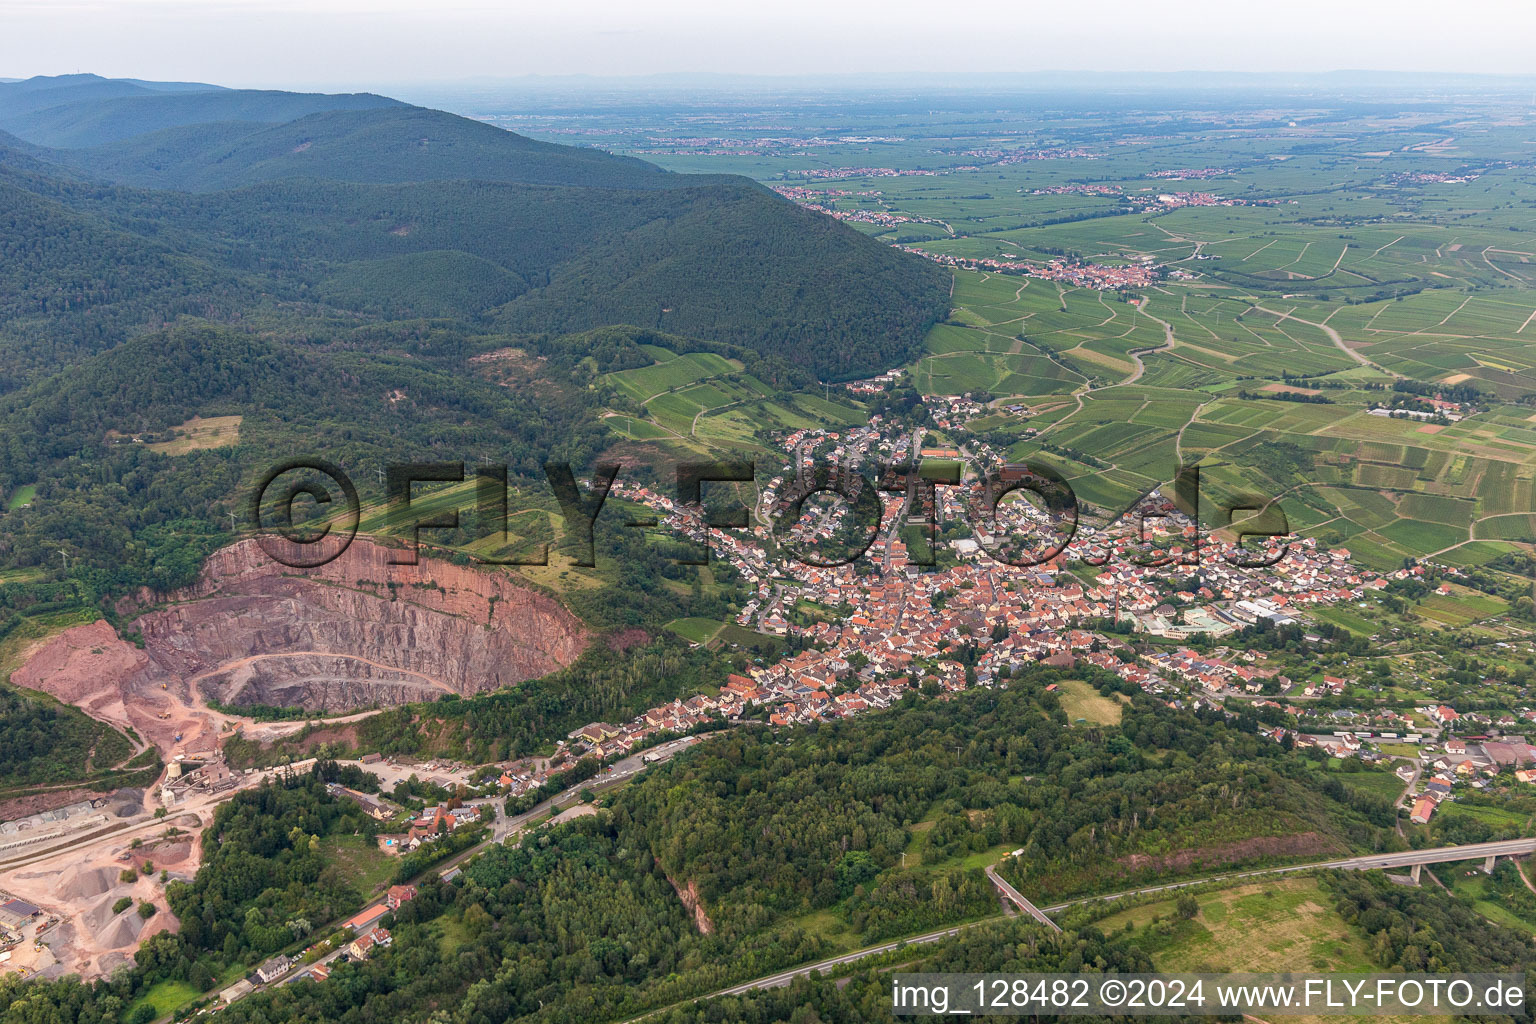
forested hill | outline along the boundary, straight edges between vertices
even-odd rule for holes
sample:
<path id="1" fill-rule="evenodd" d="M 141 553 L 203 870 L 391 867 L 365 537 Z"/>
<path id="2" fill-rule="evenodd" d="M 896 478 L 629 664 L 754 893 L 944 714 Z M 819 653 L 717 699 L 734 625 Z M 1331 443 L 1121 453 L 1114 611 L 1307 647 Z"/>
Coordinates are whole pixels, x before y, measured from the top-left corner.
<path id="1" fill-rule="evenodd" d="M 531 140 L 472 120 L 369 96 L 324 96 L 220 90 L 144 91 L 140 85 L 96 79 L 72 85 L 0 87 L 0 252 L 0 393 L 188 313 L 228 322 L 301 316 L 385 318 L 450 317 L 479 329 L 566 332 L 624 323 L 738 345 L 804 366 L 825 379 L 858 376 L 907 360 L 947 306 L 947 274 L 926 262 L 892 250 L 837 222 L 804 211 L 745 178 L 673 174 L 636 159 Z M 25 110 L 38 94 L 68 96 L 84 89 L 87 98 Z"/>
<path id="2" fill-rule="evenodd" d="M 109 79 L 93 74 L 73 74 L 57 76 L 37 76 L 29 79 L 0 81 L 0 111 L 6 116 L 16 116 L 38 110 L 65 105 L 118 98 L 173 93 L 224 91 L 222 87 L 201 83 L 152 82 L 133 79 Z"/>
<path id="3" fill-rule="evenodd" d="M 65 550 L 93 592 L 186 581 L 208 549 L 227 535 L 223 513 L 256 460 L 303 447 L 347 465 L 469 455 L 492 448 L 529 476 L 552 454 L 584 463 L 604 446 L 603 394 L 590 368 L 612 326 L 675 338 L 674 347 L 727 351 L 765 382 L 857 377 L 909 360 L 948 305 L 948 273 L 786 201 L 746 178 L 672 174 L 638 160 L 529 140 L 482 123 L 373 97 L 323 97 L 175 87 L 88 78 L 0 85 L 0 212 L 0 493 L 34 495 L 0 518 L 0 563 L 39 568 Z M 472 357 L 513 347 L 537 355 L 538 399 L 484 379 Z M 170 454 L 159 444 L 191 417 L 244 417 L 236 443 Z M 79 142 L 110 120 L 112 133 L 146 130 L 114 142 L 58 148 L 60 137 Z M 36 93 L 73 101 L 37 106 Z"/>
<path id="4" fill-rule="evenodd" d="M 102 95 L 94 88 L 81 95 L 79 88 L 10 92 L 15 86 L 0 87 L 0 128 L 37 145 L 64 148 L 99 146 L 154 131 L 181 126 L 232 121 L 281 123 L 322 111 L 402 106 L 399 101 L 372 94 L 325 95 L 253 90 L 158 91 L 144 90 L 123 95 Z"/>
<path id="5" fill-rule="evenodd" d="M 363 182 L 389 182 L 470 179 L 556 185 L 646 189 L 684 186 L 704 179 L 700 176 L 675 175 L 649 163 L 600 151 L 545 143 L 441 111 L 403 105 L 372 109 L 341 109 L 316 112 L 276 125 L 237 120 L 172 127 L 92 148 L 60 151 L 55 158 L 119 184 L 200 191 L 234 188 L 273 179 L 307 177 Z"/>
<path id="6" fill-rule="evenodd" d="M 604 429 L 592 409 L 603 396 L 575 355 L 549 342 L 550 382 L 536 391 L 502 386 L 473 371 L 470 359 L 485 350 L 485 342 L 428 322 L 351 329 L 316 327 L 303 344 L 274 340 L 227 328 L 189 322 L 165 331 L 145 334 L 0 400 L 0 491 L 9 494 L 28 484 L 36 489 L 30 506 L 0 515 L 0 541 L 11 564 L 40 567 L 61 548 L 74 554 L 73 585 L 77 594 L 119 593 L 144 584 L 161 590 L 190 582 L 207 553 L 232 539 L 224 515 L 250 480 L 279 453 L 314 454 L 350 468 L 434 459 L 461 460 L 472 451 L 495 451 L 524 477 L 536 473 L 546 457 L 586 464 L 601 446 Z M 166 451 L 172 428 L 194 417 L 241 416 L 237 440 L 204 450 Z M 50 583 L 33 592 L 13 585 L 0 595 L 0 610 L 26 607 L 39 597 L 51 599 Z"/>

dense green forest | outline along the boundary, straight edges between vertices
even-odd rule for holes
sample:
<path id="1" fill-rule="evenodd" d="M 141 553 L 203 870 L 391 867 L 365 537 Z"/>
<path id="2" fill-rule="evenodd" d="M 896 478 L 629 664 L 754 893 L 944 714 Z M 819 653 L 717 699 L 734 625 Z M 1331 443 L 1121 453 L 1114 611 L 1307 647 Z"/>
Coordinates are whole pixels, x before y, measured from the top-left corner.
<path id="1" fill-rule="evenodd" d="M 1133 868 L 1128 856 L 1253 835 L 1314 830 L 1339 850 L 1380 848 L 1397 842 L 1387 804 L 1329 789 L 1318 772 L 1252 732 L 1253 722 L 1179 712 L 1137 696 L 1120 727 L 1072 728 L 1046 685 L 1060 676 L 1042 669 L 997 691 L 972 691 L 950 701 L 906 703 L 891 712 L 785 733 L 761 727 L 727 730 L 607 796 L 597 814 L 527 835 L 517 847 L 490 847 L 451 885 L 432 883 L 387 922 L 396 939 L 390 953 L 339 969 L 327 984 L 282 986 L 226 1010 L 237 1020 L 425 1019 L 433 1007 L 455 1006 L 455 1021 L 603 1022 L 666 1006 L 829 954 L 834 948 L 808 920 L 832 918 L 862 943 L 999 913 L 996 896 L 967 858 L 1024 846 L 1032 870 L 1014 879 L 1037 898 L 1115 889 L 1189 870 L 1192 865 Z M 245 962 L 291 941 L 296 918 L 316 927 L 346 899 L 343 879 L 328 884 L 315 837 L 369 828 L 309 777 L 235 798 L 206 840 L 209 858 L 194 884 L 176 891 L 172 904 L 196 923 L 144 947 L 134 976 L 86 987 L 64 983 L 37 986 L 3 1018 L 8 1021 L 97 1020 L 96 1011 L 126 1005 L 140 987 L 168 977 L 202 987 L 228 962 Z M 1140 963 L 1142 958 L 1090 931 L 1057 938 L 1013 923 L 990 963 L 1060 963 L 1063 970 Z M 675 1020 L 754 1019 L 779 996 L 757 995 L 719 1007 L 673 1012 Z M 1352 914 L 1368 932 L 1397 935 L 1395 921 L 1430 911 L 1392 905 L 1375 915 Z M 847 1000 L 828 992 L 800 997 L 851 1014 L 870 1012 L 862 983 Z M 971 963 L 981 948 L 968 938 L 933 954 L 939 963 Z M 1465 910 L 1421 889 L 1412 897 L 1454 920 Z M 901 862 L 919 822 L 930 822 L 923 856 Z M 1359 903 L 1410 898 L 1388 888 L 1345 894 Z M 1517 952 L 1489 943 L 1475 966 Z M 1264 815 L 1246 813 L 1243 791 L 1264 801 Z M 696 893 L 704 926 L 678 894 Z M 1403 964 L 1414 960 L 1409 943 L 1390 949 Z M 1465 931 L 1483 926 L 1467 911 Z"/>
<path id="2" fill-rule="evenodd" d="M 692 932 L 683 914 L 673 913 L 651 933 L 635 929 L 635 917 L 651 900 L 663 907 L 670 893 L 636 883 L 627 868 L 595 859 L 592 835 L 575 828 L 563 831 L 539 851 L 496 851 L 478 863 L 455 887 L 431 883 L 389 923 L 398 941 L 388 955 L 340 967 L 327 983 L 300 982 L 253 996 L 227 1011 L 236 1020 L 278 1024 L 313 1020 L 378 1019 L 417 1021 L 429 1019 L 432 1006 L 458 1005 L 448 1020 L 470 1024 L 523 1020 L 560 1024 L 614 1019 L 613 1006 L 676 1005 L 653 1018 L 666 1024 L 891 1024 L 889 973 L 878 967 L 857 968 L 847 977 L 799 978 L 788 986 L 690 1003 L 676 989 L 687 973 L 659 981 L 663 969 L 681 968 L 710 941 Z M 1371 940 L 1383 969 L 1521 972 L 1531 963 L 1529 941 L 1468 911 L 1442 890 L 1398 887 L 1375 875 L 1339 872 L 1325 881 L 1349 925 Z M 1154 970 L 1145 953 L 1091 927 L 1054 935 L 1025 919 L 987 922 L 940 943 L 912 950 L 901 959 L 903 971 L 989 973 L 1104 971 L 1126 973 Z M 126 979 L 89 988 L 68 983 L 41 984 L 36 999 L 16 998 L 26 990 L 13 981 L 0 982 L 0 1001 L 8 1024 L 111 1021 L 132 994 Z M 614 932 L 591 934 L 575 887 L 586 884 L 627 911 Z M 519 916 L 530 889 L 551 898 L 551 914 L 571 931 L 553 932 L 539 919 Z M 615 1002 L 627 983 L 645 994 L 629 1004 Z"/>
<path id="3" fill-rule="evenodd" d="M 1097 971 L 1127 973 L 1153 970 L 1145 955 L 1091 929 L 1054 935 L 1021 919 L 983 925 L 915 954 L 900 967 L 903 971 L 945 973 L 1000 973 Z M 833 977 L 798 978 L 788 986 L 714 999 L 671 1009 L 652 1018 L 660 1024 L 862 1024 L 890 1024 L 899 1019 L 892 1014 L 889 972 L 865 968 L 845 979 Z M 1097 1024 L 1128 1019 L 1082 1015 L 1071 1018 L 1084 1024 Z M 1013 1024 L 1019 1017 L 975 1016 L 967 1019 Z M 1184 1019 L 1171 1016 L 1164 1019 L 1177 1024 Z"/>
<path id="4" fill-rule="evenodd" d="M 327 98 L 284 93 L 253 94 L 227 91 L 212 97 L 158 97 L 147 103 L 121 99 L 100 104 L 103 108 L 162 108 L 148 112 L 179 121 L 162 128 L 79 147 L 50 150 L 48 156 L 90 174 L 133 187 L 193 191 L 229 190 L 280 178 L 311 177 L 376 183 L 462 179 L 608 188 L 669 188 L 706 179 L 672 174 L 645 162 L 600 151 L 541 142 L 447 113 L 402 104 L 376 96 L 336 97 L 356 104 L 327 106 Z M 196 104 L 239 108 L 246 96 L 251 104 L 272 106 L 261 116 L 212 122 Z M 17 124 L 12 133 L 45 146 L 65 146 L 48 131 Z"/>
<path id="5" fill-rule="evenodd" d="M 360 905 L 364 896 L 323 856 L 321 839 L 333 835 L 358 835 L 371 840 L 377 825 L 355 802 L 333 798 L 326 792 L 322 768 L 287 784 L 271 784 L 239 793 L 216 811 L 214 824 L 202 837 L 203 865 L 191 883 L 173 883 L 167 890 L 167 898 L 180 923 L 179 934 L 145 946 L 139 962 L 168 960 L 173 945 L 178 959 L 206 954 L 207 967 L 254 960 L 283 948 Z"/>
<path id="6" fill-rule="evenodd" d="M 13 565 L 59 564 L 59 548 L 80 560 L 72 578 L 93 593 L 119 592 L 139 584 L 164 589 L 191 581 L 207 552 L 232 538 L 223 511 L 238 508 L 242 484 L 248 484 L 279 455 L 324 456 L 356 475 L 361 488 L 376 465 L 471 458 L 478 452 L 496 450 L 523 475 L 541 474 L 546 458 L 585 464 L 597 448 L 604 428 L 587 413 L 595 396 L 579 387 L 553 385 L 535 397 L 462 372 L 471 347 L 463 335 L 418 323 L 367 336 L 377 349 L 308 345 L 272 340 L 209 325 L 189 324 L 138 338 L 0 401 L 6 439 L 0 447 L 0 486 L 8 493 L 25 484 L 37 487 L 32 509 L 11 511 L 0 520 Z M 134 435 L 156 435 L 192 417 L 243 414 L 239 445 L 170 455 L 131 441 Z M 24 599 L 27 588 L 7 588 L 11 601 Z M 406 397 L 391 403 L 391 391 Z"/>
<path id="7" fill-rule="evenodd" d="M 0 109 L 7 118 L 41 110 L 81 104 L 125 97 L 141 97 L 168 93 L 220 91 L 222 87 L 201 83 L 163 82 L 120 78 L 110 79 L 91 73 L 78 73 L 53 76 L 36 76 L 29 79 L 0 81 Z"/>
<path id="8" fill-rule="evenodd" d="M 208 552 L 231 538 L 225 517 L 258 464 L 280 454 L 320 455 L 365 477 L 386 461 L 506 460 L 517 477 L 538 482 L 545 460 L 585 467 L 611 441 L 597 413 L 629 401 L 597 381 L 600 371 L 645 364 L 641 343 L 724 353 L 772 387 L 859 375 L 909 359 L 947 306 L 948 275 L 740 178 L 671 174 L 639 160 L 530 140 L 485 124 L 376 97 L 266 93 L 73 77 L 1 84 L 0 203 L 0 497 L 33 496 L 0 516 L 0 565 L 49 571 L 0 595 L 5 609 L 96 600 L 144 585 L 160 591 L 188 581 Z M 169 453 L 149 447 L 193 416 L 244 416 L 237 444 Z M 531 353 L 536 380 L 497 380 L 476 357 L 501 350 Z M 66 558 L 79 569 L 58 580 Z"/>
<path id="9" fill-rule="evenodd" d="M 568 462 L 582 473 L 609 441 L 596 409 L 616 398 L 599 374 L 639 353 L 639 344 L 666 341 L 686 348 L 683 339 L 637 328 L 614 327 L 571 336 L 530 335 L 517 339 L 549 376 L 534 386 L 506 386 L 474 362 L 476 356 L 505 347 L 506 337 L 471 334 L 447 322 L 421 320 L 362 327 L 318 327 L 305 338 L 259 336 L 205 323 L 188 322 L 135 339 L 0 399 L 0 494 L 34 486 L 33 506 L 0 516 L 5 558 L 18 567 L 61 567 L 60 549 L 72 559 L 69 580 L 0 588 L 0 608 L 21 608 L 70 595 L 85 601 L 145 585 L 161 591 L 190 582 L 208 551 L 233 539 L 225 512 L 239 509 L 249 487 L 279 456 L 323 457 L 344 469 L 368 501 L 384 498 L 374 472 L 385 465 L 429 461 L 474 463 L 489 455 L 508 466 L 513 482 L 553 508 L 544 463 Z M 662 622 L 685 612 L 659 581 L 681 571 L 632 532 L 603 527 L 604 564 L 616 566 L 618 586 L 574 598 L 577 612 L 599 628 Z M 160 441 L 192 416 L 242 415 L 237 443 L 172 454 L 132 440 Z M 766 378 L 794 376 L 783 363 L 719 344 L 698 343 L 700 348 L 741 355 Z M 466 512 L 459 540 L 486 527 Z"/>
<path id="10" fill-rule="evenodd" d="M 776 913 L 794 913 L 837 904 L 845 856 L 863 850 L 881 872 L 899 864 L 911 823 L 934 819 L 945 863 L 996 847 L 1023 847 L 1024 856 L 1004 861 L 1004 870 L 1025 893 L 1052 898 L 1123 888 L 1159 877 L 1263 859 L 1267 854 L 1220 851 L 1221 843 L 1257 836 L 1310 834 L 1322 849 L 1379 848 L 1401 842 L 1390 829 L 1396 816 L 1387 802 L 1333 788 L 1275 744 L 1257 738 L 1252 723 L 1168 710 L 1152 699 L 1136 695 L 1118 729 L 1073 730 L 1046 684 L 1061 678 L 1049 670 L 1034 670 L 1002 690 L 980 691 L 949 701 L 922 701 L 914 696 L 897 712 L 797 730 L 775 740 L 764 730 L 735 730 L 632 790 L 614 813 L 631 812 L 670 874 L 691 879 L 720 918 L 744 928 Z M 1150 854 L 1210 848 L 1208 859 L 1163 864 Z"/>
<path id="11" fill-rule="evenodd" d="M 531 140 L 486 124 L 373 96 L 325 96 L 228 90 L 138 90 L 99 81 L 0 86 L 0 237 L 1 389 L 190 313 L 242 325 L 309 315 L 377 318 L 443 315 L 514 330 L 566 332 L 626 322 L 743 346 L 808 365 L 823 377 L 853 376 L 906 360 L 947 307 L 947 273 L 789 202 L 745 178 L 673 174 L 633 158 Z M 461 287 L 425 288 L 446 275 L 463 281 Z M 38 107 L 49 91 L 61 102 Z"/>
<path id="12" fill-rule="evenodd" d="M 130 758 L 134 749 L 127 737 L 73 708 L 55 703 L 51 698 L 28 695 L 6 688 L 0 690 L 0 781 L 2 788 L 70 781 L 83 778 L 94 770 L 110 769 Z"/>
<path id="13" fill-rule="evenodd" d="M 111 188 L 32 177 L 0 166 L 6 261 L 0 268 L 0 309 L 8 315 L 2 336 L 10 341 L 0 370 L 21 379 L 114 344 L 178 315 L 197 314 L 229 323 L 316 316 L 451 315 L 474 325 L 523 332 L 568 332 L 627 322 L 740 346 L 804 363 L 826 378 L 855 376 L 908 360 L 946 306 L 946 272 L 871 241 L 839 223 L 788 203 L 755 183 L 735 179 L 668 189 L 619 189 L 462 180 L 385 184 L 314 180 L 268 182 L 229 192 L 196 194 Z M 426 310 L 410 306 L 415 290 L 396 291 L 401 268 L 462 259 L 473 256 L 475 287 L 432 295 Z"/>
<path id="14" fill-rule="evenodd" d="M 319 112 L 401 106 L 398 101 L 371 94 L 331 95 L 259 90 L 234 90 L 209 87 L 193 90 L 176 90 L 105 82 L 95 76 L 84 75 L 0 85 L 0 128 L 40 146 L 73 148 L 98 146 L 178 126 L 209 124 L 286 122 Z"/>

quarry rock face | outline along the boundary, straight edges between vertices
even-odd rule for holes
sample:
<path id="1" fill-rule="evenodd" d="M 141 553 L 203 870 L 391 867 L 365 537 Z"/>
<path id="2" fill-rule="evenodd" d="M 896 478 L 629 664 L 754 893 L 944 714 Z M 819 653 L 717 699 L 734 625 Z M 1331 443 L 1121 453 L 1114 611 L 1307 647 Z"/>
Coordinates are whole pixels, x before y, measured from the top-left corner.
<path id="1" fill-rule="evenodd" d="M 316 569 L 292 569 L 272 561 L 254 542 L 246 541 L 214 553 L 195 584 L 173 595 L 170 606 L 137 619 L 151 660 L 197 685 L 204 695 L 227 704 L 262 704 L 335 709 L 436 698 L 447 691 L 469 696 L 553 672 L 575 660 L 590 638 L 579 620 L 553 599 L 520 585 L 508 574 L 482 571 L 423 556 L 415 566 L 390 563 L 409 554 L 359 539 L 334 561 Z"/>
<path id="2" fill-rule="evenodd" d="M 143 650 L 120 638 L 105 621 L 72 628 L 44 643 L 15 675 L 16 683 L 46 691 L 116 725 L 131 726 L 164 751 L 213 749 L 226 722 L 205 703 L 282 706 L 336 712 L 485 692 L 557 671 L 577 658 L 591 638 L 581 622 L 554 599 L 527 587 L 508 573 L 474 569 L 423 556 L 417 565 L 391 564 L 409 553 L 359 538 L 334 561 L 314 569 L 292 569 L 270 559 L 254 541 L 243 541 L 212 554 L 195 584 L 167 595 L 141 595 L 141 606 L 156 602 L 131 622 L 143 638 Z"/>

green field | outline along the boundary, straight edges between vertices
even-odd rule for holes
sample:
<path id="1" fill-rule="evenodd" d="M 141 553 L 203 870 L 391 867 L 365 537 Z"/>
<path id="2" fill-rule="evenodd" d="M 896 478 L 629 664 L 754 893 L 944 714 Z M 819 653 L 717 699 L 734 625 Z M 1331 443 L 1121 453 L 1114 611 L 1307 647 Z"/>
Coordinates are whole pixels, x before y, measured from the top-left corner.
<path id="1" fill-rule="evenodd" d="M 1408 785 L 1392 771 L 1370 770 L 1357 772 L 1337 771 L 1338 778 L 1350 789 L 1372 794 L 1395 803 L 1406 789 Z M 1329 770 L 1334 770 L 1341 762 L 1329 761 Z"/>
<path id="2" fill-rule="evenodd" d="M 376 842 L 367 837 L 334 835 L 321 839 L 322 849 L 327 863 L 334 866 L 367 897 L 385 887 L 393 875 L 397 861 L 378 849 Z"/>
<path id="3" fill-rule="evenodd" d="M 1068 680 L 1061 683 L 1058 693 L 1062 708 L 1072 723 L 1082 722 L 1101 725 L 1114 725 L 1120 723 L 1124 704 L 1112 697 L 1104 697 L 1085 682 L 1078 680 Z"/>
<path id="4" fill-rule="evenodd" d="M 665 624 L 667 629 L 695 644 L 707 644 L 722 630 L 722 624 L 715 620 L 700 618 L 681 618 Z"/>
<path id="5" fill-rule="evenodd" d="M 131 1019 L 141 1005 L 148 1005 L 154 1009 L 157 1019 L 167 1016 L 182 1006 L 199 998 L 204 998 L 205 994 L 185 982 L 168 979 L 156 983 L 143 991 L 128 1008 L 125 1019 Z"/>
<path id="6" fill-rule="evenodd" d="M 1192 920 L 1177 919 L 1174 899 L 1139 906 L 1101 919 L 1096 926 L 1108 934 L 1134 924 L 1127 937 L 1151 955 L 1159 971 L 1255 972 L 1302 971 L 1344 972 L 1377 970 L 1367 943 L 1332 909 L 1332 901 L 1313 878 L 1282 878 L 1198 895 L 1199 912 Z"/>

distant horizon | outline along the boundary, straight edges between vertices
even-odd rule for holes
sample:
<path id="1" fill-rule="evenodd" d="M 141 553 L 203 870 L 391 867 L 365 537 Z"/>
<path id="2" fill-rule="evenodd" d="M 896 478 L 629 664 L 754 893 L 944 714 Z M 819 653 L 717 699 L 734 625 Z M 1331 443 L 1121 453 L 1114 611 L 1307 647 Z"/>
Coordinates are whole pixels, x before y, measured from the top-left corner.
<path id="1" fill-rule="evenodd" d="M 640 81 L 710 79 L 783 82 L 830 80 L 860 80 L 896 83 L 915 80 L 1041 79 L 1045 78 L 1106 76 L 1120 78 L 1155 77 L 1259 78 L 1356 76 L 1382 78 L 1536 79 L 1536 71 L 1502 71 L 1351 67 L 1338 67 L 1311 69 L 1297 67 L 1254 70 L 1211 68 L 1152 68 L 1066 67 L 1020 70 L 1015 69 L 875 71 L 724 71 L 705 69 L 664 70 L 611 73 L 579 71 L 502 74 L 473 73 L 393 79 L 405 84 L 513 83 L 548 81 Z M 139 73 L 107 73 L 88 67 L 65 70 L 46 70 L 28 74 L 0 73 L 0 82 L 18 82 L 38 78 L 94 77 L 111 80 L 187 84 L 203 84 L 242 89 L 274 89 L 282 86 L 229 81 L 221 77 L 197 78 Z M 339 90 L 347 88 L 346 80 L 324 80 Z"/>
<path id="2" fill-rule="evenodd" d="M 91 76 L 107 80 L 228 89 L 337 93 L 378 93 L 404 99 L 411 93 L 444 96 L 501 90 L 511 93 L 557 90 L 576 92 L 605 90 L 640 93 L 699 85 L 715 85 L 750 92 L 754 90 L 783 92 L 836 90 L 913 93 L 970 89 L 1034 92 L 1070 87 L 1075 91 L 1093 92 L 1097 81 L 1105 91 L 1144 87 L 1214 88 L 1224 85 L 1255 88 L 1318 85 L 1346 88 L 1457 84 L 1472 86 L 1536 86 L 1536 72 L 1428 71 L 1351 68 L 1320 70 L 1098 70 L 1067 68 L 1035 71 L 785 72 L 658 71 L 621 74 L 597 74 L 585 72 L 484 75 L 360 82 L 303 82 L 253 84 L 221 79 L 166 78 L 142 74 L 107 75 L 89 69 L 32 75 L 0 74 L 0 83 Z"/>
<path id="3" fill-rule="evenodd" d="M 1104 0 L 1090 18 L 1071 6 L 980 0 L 953 10 L 914 0 L 790 0 L 723 7 L 694 0 L 654 0 L 642 7 L 613 0 L 590 0 L 579 9 L 477 0 L 310 0 L 0 0 L 7 31 L 0 39 L 0 64 L 14 77 L 92 69 L 106 76 L 221 82 L 247 88 L 363 89 L 488 79 L 578 75 L 617 79 L 675 72 L 770 77 L 836 74 L 966 74 L 976 67 L 998 69 L 983 73 L 1096 74 L 1098 69 L 1139 69 L 1132 74 L 1226 73 L 1305 74 L 1341 69 L 1394 73 L 1525 75 L 1531 70 L 1527 41 L 1536 36 L 1536 8 L 1492 0 L 1466 0 L 1452 7 L 1429 0 L 1297 1 L 1273 13 L 1219 0 L 1191 0 L 1172 13 L 1128 0 Z"/>

